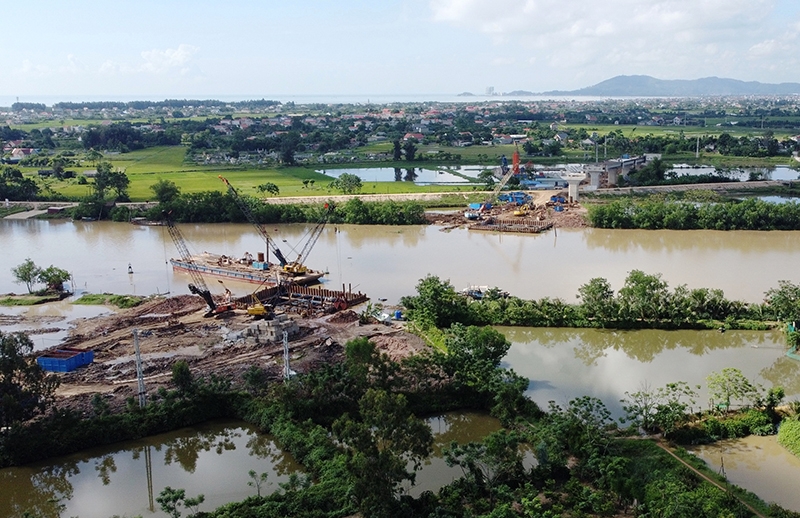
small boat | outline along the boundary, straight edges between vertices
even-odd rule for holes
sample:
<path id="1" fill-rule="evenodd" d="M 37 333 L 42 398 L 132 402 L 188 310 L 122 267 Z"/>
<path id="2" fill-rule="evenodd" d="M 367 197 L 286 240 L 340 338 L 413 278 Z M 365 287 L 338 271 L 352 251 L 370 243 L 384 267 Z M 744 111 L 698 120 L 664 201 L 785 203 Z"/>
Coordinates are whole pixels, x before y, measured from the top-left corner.
<path id="1" fill-rule="evenodd" d="M 136 217 L 131 219 L 130 223 L 135 225 L 148 226 L 162 226 L 166 224 L 162 221 L 154 220 L 150 220 L 144 217 Z"/>
<path id="2" fill-rule="evenodd" d="M 474 221 L 481 219 L 481 213 L 477 211 L 468 210 L 464 212 L 464 216 L 467 220 Z"/>

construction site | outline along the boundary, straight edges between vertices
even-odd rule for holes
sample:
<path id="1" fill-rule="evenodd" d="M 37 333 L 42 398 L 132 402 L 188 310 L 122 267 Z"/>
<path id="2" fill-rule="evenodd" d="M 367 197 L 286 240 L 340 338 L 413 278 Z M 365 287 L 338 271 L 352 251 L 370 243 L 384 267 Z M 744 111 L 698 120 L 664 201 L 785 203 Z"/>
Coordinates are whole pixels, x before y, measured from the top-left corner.
<path id="1" fill-rule="evenodd" d="M 172 262 L 175 270 L 189 275 L 190 281 L 185 295 L 150 297 L 138 306 L 103 316 L 72 321 L 69 335 L 61 344 L 40 354 L 39 363 L 60 374 L 59 405 L 89 412 L 94 394 L 102 394 L 111 407 L 122 407 L 128 398 L 150 394 L 171 383 L 172 367 L 178 360 L 186 361 L 195 377 L 223 376 L 243 386 L 246 372 L 256 366 L 266 379 L 276 381 L 344 359 L 344 344 L 357 337 L 367 337 L 383 352 L 396 360 L 426 349 L 423 339 L 406 331 L 401 309 L 370 304 L 368 295 L 344 283 L 339 290 L 306 284 L 310 270 L 304 263 L 325 226 L 332 208 L 307 232 L 295 259 L 288 260 L 229 183 L 222 178 L 252 225 L 263 238 L 267 252 L 255 258 L 244 258 L 234 267 L 223 263 L 207 269 L 195 261 L 178 226 L 167 217 L 163 221 L 180 257 Z M 518 168 L 502 169 L 503 174 L 495 189 L 480 206 L 448 214 L 429 214 L 429 220 L 445 229 L 461 226 L 476 230 L 525 233 L 542 232 L 555 227 L 585 226 L 582 208 L 564 192 L 551 190 L 500 194 L 501 189 Z M 235 297 L 224 285 L 223 278 L 258 283 L 249 295 Z M 212 295 L 205 278 L 212 275 L 226 288 L 223 295 Z M 242 279 L 239 273 L 243 268 L 261 272 L 254 280 Z M 277 262 L 269 262 L 268 253 Z"/>

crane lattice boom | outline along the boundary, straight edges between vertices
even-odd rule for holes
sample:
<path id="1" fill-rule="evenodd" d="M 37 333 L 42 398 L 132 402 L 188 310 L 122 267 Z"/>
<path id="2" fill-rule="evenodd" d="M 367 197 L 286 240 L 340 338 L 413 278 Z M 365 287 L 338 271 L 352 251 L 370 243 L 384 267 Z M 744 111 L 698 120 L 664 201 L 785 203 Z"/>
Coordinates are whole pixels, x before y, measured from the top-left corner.
<path id="1" fill-rule="evenodd" d="M 284 265 L 284 270 L 291 273 L 303 273 L 308 270 L 304 265 L 305 260 L 319 238 L 328 220 L 334 209 L 333 204 L 325 203 L 325 213 L 315 226 L 311 231 L 303 247 L 294 262 Z"/>
<path id="2" fill-rule="evenodd" d="M 165 217 L 168 231 L 178 251 L 182 261 L 188 265 L 187 269 L 193 281 L 188 286 L 191 293 L 201 296 L 208 306 L 209 310 L 206 316 L 220 312 L 220 309 L 231 309 L 229 308 L 218 308 L 200 272 L 196 267 L 182 234 L 167 214 Z"/>
<path id="3" fill-rule="evenodd" d="M 250 208 L 244 200 L 240 196 L 236 190 L 224 176 L 218 176 L 226 185 L 229 192 L 250 223 L 255 227 L 258 232 L 262 237 L 267 245 L 272 251 L 281 266 L 286 266 L 288 262 L 285 258 L 283 254 L 269 235 L 263 226 L 256 219 Z"/>

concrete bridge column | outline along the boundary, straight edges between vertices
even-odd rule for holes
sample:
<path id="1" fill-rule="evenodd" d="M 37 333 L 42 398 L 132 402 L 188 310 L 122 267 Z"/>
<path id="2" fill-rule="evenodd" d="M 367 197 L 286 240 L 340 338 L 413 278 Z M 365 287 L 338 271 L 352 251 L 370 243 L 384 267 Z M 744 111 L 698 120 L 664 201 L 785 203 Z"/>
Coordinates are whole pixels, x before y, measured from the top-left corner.
<path id="1" fill-rule="evenodd" d="M 609 186 L 612 185 L 617 185 L 617 173 L 618 173 L 617 169 L 609 169 L 607 173 L 607 181 Z"/>
<path id="2" fill-rule="evenodd" d="M 567 181 L 568 185 L 568 197 L 571 202 L 578 202 L 578 186 L 586 177 L 586 173 L 568 173 L 560 175 L 563 180 Z"/>
<path id="3" fill-rule="evenodd" d="M 600 179 L 602 172 L 603 171 L 591 171 L 589 172 L 590 178 L 590 185 L 594 188 L 599 188 L 600 184 Z"/>

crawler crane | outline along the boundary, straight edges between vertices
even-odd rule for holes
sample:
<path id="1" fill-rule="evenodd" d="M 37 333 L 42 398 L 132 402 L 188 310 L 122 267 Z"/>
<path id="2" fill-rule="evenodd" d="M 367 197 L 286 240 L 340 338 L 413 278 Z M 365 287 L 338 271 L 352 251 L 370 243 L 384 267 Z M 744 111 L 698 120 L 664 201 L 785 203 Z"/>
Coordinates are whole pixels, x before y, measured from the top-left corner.
<path id="1" fill-rule="evenodd" d="M 192 268 L 195 264 L 189 252 L 182 234 L 171 219 L 168 214 L 164 214 L 164 219 L 166 222 L 168 231 L 183 261 L 191 266 L 188 270 L 193 281 L 188 286 L 190 292 L 203 298 L 209 308 L 204 316 L 207 317 L 218 315 L 231 311 L 235 308 L 235 304 L 228 300 L 221 304 L 216 304 L 200 272 L 196 268 Z"/>

